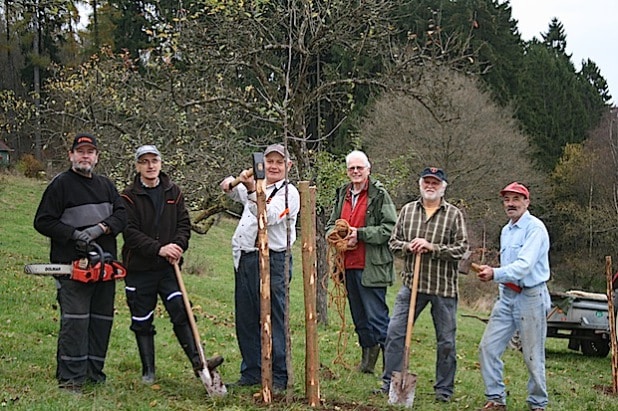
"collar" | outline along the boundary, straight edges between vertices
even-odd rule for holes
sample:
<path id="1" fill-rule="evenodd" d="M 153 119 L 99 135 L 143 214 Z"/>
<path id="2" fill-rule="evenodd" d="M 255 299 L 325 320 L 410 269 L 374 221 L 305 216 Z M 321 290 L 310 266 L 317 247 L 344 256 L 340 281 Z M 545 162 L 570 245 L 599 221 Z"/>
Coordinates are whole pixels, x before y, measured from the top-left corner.
<path id="1" fill-rule="evenodd" d="M 142 187 L 146 189 L 155 188 L 159 186 L 161 181 L 160 177 L 157 177 L 156 182 L 155 180 L 155 185 L 151 186 L 146 185 L 140 175 L 139 180 Z"/>
<path id="2" fill-rule="evenodd" d="M 286 182 L 286 180 L 284 179 L 282 179 L 276 182 L 266 186 L 267 189 L 273 187 L 273 185 L 276 189 L 280 189 Z"/>
<path id="3" fill-rule="evenodd" d="M 510 219 L 508 225 L 511 228 L 517 227 L 520 228 L 525 226 L 530 218 L 531 214 L 530 214 L 529 210 L 526 210 L 518 220 L 514 224 Z"/>
<path id="4" fill-rule="evenodd" d="M 424 207 L 424 205 L 422 195 L 417 201 L 417 207 L 425 208 Z M 446 202 L 444 199 L 444 197 L 442 197 L 438 206 L 439 210 L 440 208 L 444 208 L 446 204 Z"/>

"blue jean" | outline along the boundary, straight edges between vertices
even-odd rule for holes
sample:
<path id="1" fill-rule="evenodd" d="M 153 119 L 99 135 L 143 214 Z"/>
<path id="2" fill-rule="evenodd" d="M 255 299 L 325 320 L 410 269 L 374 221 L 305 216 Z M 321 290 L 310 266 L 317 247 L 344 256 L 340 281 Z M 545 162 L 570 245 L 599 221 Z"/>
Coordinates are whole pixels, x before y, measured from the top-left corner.
<path id="1" fill-rule="evenodd" d="M 386 287 L 366 287 L 362 285 L 362 281 L 363 269 L 351 269 L 346 271 L 345 284 L 352 318 L 355 326 L 355 330 L 358 336 L 360 346 L 364 348 L 373 347 L 378 344 L 384 347 L 389 321 L 389 311 L 386 302 Z"/>
<path id="2" fill-rule="evenodd" d="M 240 369 L 241 375 L 241 380 L 247 383 L 261 383 L 261 346 L 259 265 L 258 252 L 242 253 L 239 266 L 235 273 L 235 310 L 236 334 L 242 358 Z M 284 277 L 285 265 L 285 252 L 276 252 L 270 251 L 271 303 L 272 347 L 273 386 L 286 388 L 288 378 L 286 364 L 286 341 L 284 317 L 285 313 L 285 281 Z M 289 266 L 289 277 L 291 281 L 292 265 L 292 259 L 290 255 Z"/>
<path id="3" fill-rule="evenodd" d="M 450 298 L 422 293 L 418 293 L 415 309 L 415 321 L 427 305 L 431 302 L 431 312 L 437 341 L 436 364 L 436 377 L 434 387 L 435 393 L 449 397 L 453 396 L 457 361 L 456 356 L 456 324 L 457 298 Z M 402 286 L 396 297 L 392 316 L 389 324 L 384 352 L 385 360 L 385 368 L 383 376 L 383 388 L 388 389 L 390 384 L 393 371 L 402 371 L 404 349 L 411 290 L 406 286 Z"/>
<path id="4" fill-rule="evenodd" d="M 547 306 L 549 299 L 546 285 L 544 283 L 538 286 L 524 289 L 519 293 L 505 287 L 501 291 L 500 296 L 494 307 L 479 346 L 479 353 L 481 373 L 485 384 L 485 394 L 487 399 L 506 405 L 506 392 L 503 380 L 503 371 L 504 365 L 501 358 L 514 332 L 519 329 L 524 361 L 528 369 L 529 379 L 527 384 L 528 392 L 527 403 L 533 408 L 546 408 L 548 401 L 545 372 L 545 346 L 547 325 L 546 320 Z"/>

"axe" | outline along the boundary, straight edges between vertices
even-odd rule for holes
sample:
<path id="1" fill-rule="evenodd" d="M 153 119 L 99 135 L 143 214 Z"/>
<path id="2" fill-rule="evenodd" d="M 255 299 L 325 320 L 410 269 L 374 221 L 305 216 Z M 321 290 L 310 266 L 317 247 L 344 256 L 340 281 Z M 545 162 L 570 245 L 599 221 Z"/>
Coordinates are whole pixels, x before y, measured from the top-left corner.
<path id="1" fill-rule="evenodd" d="M 256 180 L 263 180 L 265 177 L 264 159 L 262 153 L 253 153 L 253 167 L 245 170 L 244 171 L 248 177 L 254 176 Z M 230 190 L 237 186 L 241 180 L 239 175 L 233 181 L 229 183 L 229 190 Z"/>

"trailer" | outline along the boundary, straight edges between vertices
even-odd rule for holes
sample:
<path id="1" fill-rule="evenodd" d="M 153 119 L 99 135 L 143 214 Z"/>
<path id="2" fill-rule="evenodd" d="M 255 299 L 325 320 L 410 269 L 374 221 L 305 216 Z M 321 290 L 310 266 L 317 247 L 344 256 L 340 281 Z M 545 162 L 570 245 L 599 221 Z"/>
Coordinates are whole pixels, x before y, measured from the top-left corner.
<path id="1" fill-rule="evenodd" d="M 552 306 L 547 318 L 547 337 L 569 339 L 568 348 L 577 351 L 581 350 L 583 355 L 594 357 L 606 357 L 610 351 L 610 334 L 607 296 L 603 294 L 574 290 L 561 293 L 550 293 Z"/>

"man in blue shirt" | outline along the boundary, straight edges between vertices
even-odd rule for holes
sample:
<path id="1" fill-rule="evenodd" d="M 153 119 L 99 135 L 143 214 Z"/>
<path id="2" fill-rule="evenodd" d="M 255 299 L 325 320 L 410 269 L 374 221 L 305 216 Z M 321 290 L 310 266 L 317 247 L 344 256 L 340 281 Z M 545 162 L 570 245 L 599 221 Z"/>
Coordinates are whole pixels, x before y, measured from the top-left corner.
<path id="1" fill-rule="evenodd" d="M 479 347 L 481 372 L 485 385 L 486 405 L 480 410 L 506 410 L 506 392 L 503 380 L 503 363 L 501 358 L 514 332 L 519 329 L 522 346 L 523 356 L 529 374 L 527 403 L 532 411 L 544 411 L 548 401 L 545 372 L 546 315 L 550 302 L 548 291 L 546 285 L 550 275 L 548 252 L 550 244 L 548 233 L 543 222 L 529 213 L 530 198 L 528 189 L 521 184 L 514 182 L 505 187 L 500 193 L 505 211 L 510 220 L 501 233 L 500 260 L 501 266 L 497 269 L 483 264 L 478 274 L 479 279 L 485 282 L 493 280 L 500 285 L 499 298 L 494 306 Z"/>

